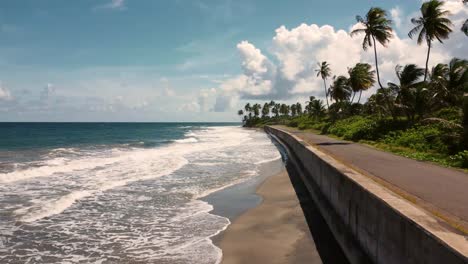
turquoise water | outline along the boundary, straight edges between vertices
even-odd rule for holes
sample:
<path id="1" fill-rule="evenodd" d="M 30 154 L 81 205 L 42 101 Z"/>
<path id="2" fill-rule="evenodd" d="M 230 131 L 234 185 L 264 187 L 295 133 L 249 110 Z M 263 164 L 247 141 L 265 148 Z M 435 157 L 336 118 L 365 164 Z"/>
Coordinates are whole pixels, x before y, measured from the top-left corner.
<path id="1" fill-rule="evenodd" d="M 213 206 L 200 198 L 222 189 L 259 176 L 259 167 L 266 163 L 280 158 L 280 154 L 265 133 L 241 128 L 238 124 L 202 123 L 1 123 L 0 128 L 0 263 L 217 263 L 223 254 L 209 239 L 229 226 L 229 219 L 212 213 Z"/>

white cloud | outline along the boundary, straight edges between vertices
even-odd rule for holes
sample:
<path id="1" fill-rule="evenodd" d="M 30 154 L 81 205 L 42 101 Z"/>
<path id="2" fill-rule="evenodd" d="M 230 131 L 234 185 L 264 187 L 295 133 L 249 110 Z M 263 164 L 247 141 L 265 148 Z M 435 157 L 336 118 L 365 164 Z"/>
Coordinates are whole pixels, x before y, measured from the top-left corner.
<path id="1" fill-rule="evenodd" d="M 210 111 L 209 106 L 212 99 L 216 94 L 216 92 L 217 92 L 215 88 L 210 88 L 212 89 L 201 89 L 198 97 L 197 102 L 199 106 L 200 111 L 204 112 L 209 111 Z"/>
<path id="2" fill-rule="evenodd" d="M 351 37 L 349 32 L 361 25 L 355 23 L 349 27 L 349 31 L 341 30 L 336 30 L 330 25 L 319 26 L 315 24 L 302 24 L 295 28 L 289 29 L 283 26 L 276 29 L 272 42 L 270 52 L 275 59 L 276 64 L 252 44 L 247 41 L 240 42 L 237 46 L 242 62 L 243 74 L 226 80 L 219 85 L 220 90 L 215 105 L 215 110 L 224 111 L 229 110 L 233 100 L 242 99 L 288 99 L 294 96 L 313 95 L 320 97 L 324 96 L 323 82 L 314 74 L 317 62 L 326 61 L 331 65 L 332 75 L 347 75 L 347 69 L 359 62 L 366 62 L 374 66 L 374 55 L 373 48 L 363 52 L 362 47 L 363 35 Z M 394 69 L 397 64 L 414 63 L 423 67 L 425 63 L 427 49 L 426 45 L 418 46 L 415 40 L 409 39 L 406 34 L 410 27 L 408 23 L 409 19 L 398 6 L 389 12 L 395 22 L 395 33 L 387 47 L 377 45 L 380 75 L 383 84 L 396 79 Z M 458 30 L 468 15 L 468 9 L 464 7 L 461 1 L 449 0 L 444 7 L 452 13 L 451 18 L 455 25 L 454 30 L 449 39 L 442 44 L 434 43 L 429 63 L 430 67 L 440 62 L 447 62 L 453 57 L 467 58 L 468 48 L 466 44 L 466 36 Z M 365 99 L 374 92 L 375 88 L 363 94 Z M 398 32 L 403 32 L 404 36 L 399 36 Z M 411 16 L 418 16 L 414 11 Z"/>
<path id="3" fill-rule="evenodd" d="M 41 100 L 47 100 L 51 95 L 55 94 L 56 90 L 55 86 L 53 84 L 49 83 L 42 89 L 40 96 Z"/>
<path id="4" fill-rule="evenodd" d="M 195 101 L 191 101 L 193 102 L 186 103 L 181 105 L 178 109 L 179 112 L 200 112 L 200 105 Z"/>
<path id="5" fill-rule="evenodd" d="M 0 84 L 0 101 L 8 101 L 12 99 L 12 96 L 10 92 L 6 87 L 5 89 L 1 83 Z"/>
<path id="6" fill-rule="evenodd" d="M 166 78 L 164 77 L 160 79 L 161 85 L 163 86 L 162 89 L 162 95 L 167 97 L 171 97 L 176 96 L 176 94 L 175 90 L 171 88 L 170 81 Z"/>
<path id="7" fill-rule="evenodd" d="M 398 6 L 396 7 L 391 9 L 390 12 L 391 18 L 393 21 L 396 27 L 401 27 L 402 23 L 402 11 L 400 7 Z"/>

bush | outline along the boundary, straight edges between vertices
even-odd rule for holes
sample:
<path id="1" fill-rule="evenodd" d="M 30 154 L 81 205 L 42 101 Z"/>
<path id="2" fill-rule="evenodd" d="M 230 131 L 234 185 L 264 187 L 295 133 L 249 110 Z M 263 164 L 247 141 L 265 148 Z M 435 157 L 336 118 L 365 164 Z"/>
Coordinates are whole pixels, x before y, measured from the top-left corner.
<path id="1" fill-rule="evenodd" d="M 440 118 L 457 123 L 461 123 L 462 117 L 462 111 L 460 108 L 456 107 L 446 107 L 448 108 L 444 108 L 436 112 L 434 116 L 438 118 Z"/>
<path id="2" fill-rule="evenodd" d="M 464 151 L 458 153 L 458 154 L 451 156 L 450 157 L 451 161 L 452 161 L 454 166 L 456 166 L 464 168 L 468 168 L 468 150 L 464 150 Z"/>
<path id="3" fill-rule="evenodd" d="M 418 151 L 425 152 L 429 151 L 448 154 L 457 153 L 460 149 L 461 140 L 459 132 L 454 129 L 450 129 L 438 124 L 432 124 L 428 125 L 417 125 L 405 131 L 397 131 L 391 132 L 381 141 L 387 144 L 391 145 L 407 147 Z"/>
<path id="4" fill-rule="evenodd" d="M 377 122 L 375 120 L 359 116 L 355 116 L 349 118 L 338 121 L 330 126 L 327 130 L 329 134 L 330 133 L 342 137 L 347 140 L 351 140 L 356 141 L 362 139 L 367 139 L 371 140 L 376 139 L 375 130 L 377 126 Z"/>

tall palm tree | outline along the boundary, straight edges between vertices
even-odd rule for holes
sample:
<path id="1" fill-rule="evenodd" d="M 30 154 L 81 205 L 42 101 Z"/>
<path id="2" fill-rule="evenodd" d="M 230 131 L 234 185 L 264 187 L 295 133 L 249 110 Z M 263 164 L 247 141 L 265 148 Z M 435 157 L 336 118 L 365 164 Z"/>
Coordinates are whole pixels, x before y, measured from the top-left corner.
<path id="1" fill-rule="evenodd" d="M 331 70 L 329 66 L 330 66 L 326 61 L 322 61 L 324 62 L 318 63 L 318 69 L 316 69 L 317 74 L 317 78 L 319 75 L 323 79 L 324 85 L 325 93 L 327 108 L 329 107 L 328 98 L 328 91 L 326 83 L 326 79 L 331 76 Z"/>
<path id="2" fill-rule="evenodd" d="M 387 12 L 380 8 L 376 7 L 372 7 L 368 12 L 365 19 L 360 16 L 356 16 L 356 20 L 364 26 L 364 28 L 356 29 L 351 32 L 351 36 L 362 33 L 366 33 L 362 45 L 362 46 L 365 51 L 369 47 L 373 46 L 374 50 L 375 62 L 376 69 L 378 82 L 380 87 L 383 88 L 380 79 L 377 54 L 376 41 L 385 47 L 388 42 L 393 35 L 392 32 L 393 31 L 391 25 L 392 21 L 387 18 Z"/>
<path id="3" fill-rule="evenodd" d="M 359 103 L 362 95 L 362 91 L 367 90 L 374 85 L 375 81 L 375 76 L 374 78 L 375 71 L 371 70 L 371 65 L 367 63 L 357 63 L 353 68 L 348 69 L 349 77 L 349 83 L 354 93 L 359 92 L 359 98 L 357 102 Z M 354 94 L 352 98 L 354 99 Z"/>
<path id="4" fill-rule="evenodd" d="M 333 83 L 330 87 L 330 98 L 331 98 L 337 102 L 347 101 L 350 98 L 352 91 L 351 87 L 349 85 L 349 79 L 344 76 L 337 76 L 339 77 L 335 78 Z"/>
<path id="5" fill-rule="evenodd" d="M 453 24 L 447 17 L 450 13 L 447 11 L 442 9 L 444 2 L 437 0 L 430 0 L 430 1 L 423 3 L 421 7 L 421 17 L 411 19 L 411 22 L 416 26 L 407 34 L 411 38 L 418 34 L 417 42 L 420 46 L 424 40 L 428 46 L 427 56 L 426 61 L 426 65 L 424 77 L 424 81 L 426 81 L 428 73 L 428 66 L 432 42 L 437 39 L 441 44 L 443 39 L 447 39 L 449 35 L 452 31 L 451 27 Z"/>

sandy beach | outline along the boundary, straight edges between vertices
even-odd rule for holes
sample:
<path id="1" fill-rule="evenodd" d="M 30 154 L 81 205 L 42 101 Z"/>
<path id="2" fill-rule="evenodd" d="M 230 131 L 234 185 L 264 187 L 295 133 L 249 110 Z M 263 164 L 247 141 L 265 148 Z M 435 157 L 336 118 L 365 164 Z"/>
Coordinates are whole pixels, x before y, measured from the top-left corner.
<path id="1" fill-rule="evenodd" d="M 233 222 L 224 233 L 219 244 L 223 252 L 223 258 L 222 263 L 226 264 L 245 263 L 322 263 L 307 225 L 306 220 L 295 192 L 285 168 L 281 172 L 266 179 L 257 189 L 256 193 L 262 197 L 263 201 L 257 206 L 247 211 L 234 220 Z"/>

